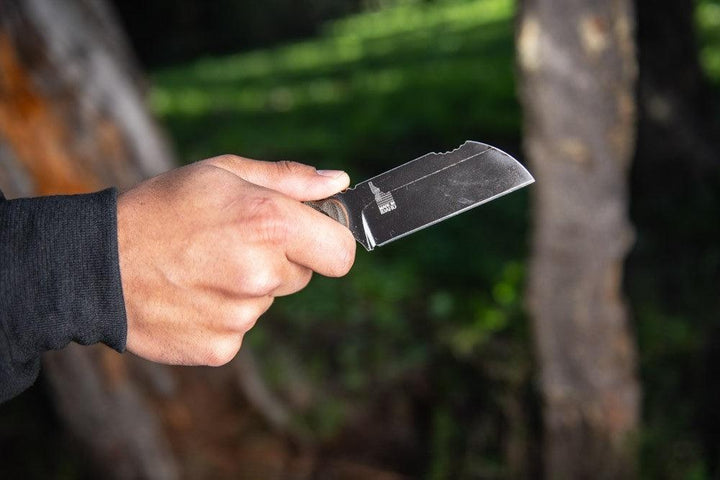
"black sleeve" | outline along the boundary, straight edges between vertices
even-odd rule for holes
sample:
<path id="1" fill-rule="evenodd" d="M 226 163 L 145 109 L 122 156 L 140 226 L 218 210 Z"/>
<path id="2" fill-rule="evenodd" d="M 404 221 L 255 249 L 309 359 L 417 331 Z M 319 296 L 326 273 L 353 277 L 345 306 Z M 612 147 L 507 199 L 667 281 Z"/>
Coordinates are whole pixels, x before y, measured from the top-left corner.
<path id="1" fill-rule="evenodd" d="M 125 349 L 126 319 L 118 259 L 116 193 L 113 188 L 92 194 L 5 200 L 0 191 L 0 402 L 13 397 L 32 385 L 39 373 L 41 352 L 60 349 L 72 341 L 85 345 L 102 342 L 121 352 Z"/>

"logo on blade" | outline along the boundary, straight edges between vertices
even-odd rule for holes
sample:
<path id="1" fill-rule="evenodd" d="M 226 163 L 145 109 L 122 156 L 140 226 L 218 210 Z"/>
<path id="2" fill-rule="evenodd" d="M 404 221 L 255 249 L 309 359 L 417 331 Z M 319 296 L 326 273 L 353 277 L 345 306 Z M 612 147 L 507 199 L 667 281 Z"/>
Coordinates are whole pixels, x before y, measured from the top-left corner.
<path id="1" fill-rule="evenodd" d="M 376 202 L 381 214 L 384 214 L 396 209 L 397 207 L 392 194 L 388 192 L 386 193 L 383 192 L 371 182 L 369 182 L 369 186 L 371 190 L 375 197 Z"/>

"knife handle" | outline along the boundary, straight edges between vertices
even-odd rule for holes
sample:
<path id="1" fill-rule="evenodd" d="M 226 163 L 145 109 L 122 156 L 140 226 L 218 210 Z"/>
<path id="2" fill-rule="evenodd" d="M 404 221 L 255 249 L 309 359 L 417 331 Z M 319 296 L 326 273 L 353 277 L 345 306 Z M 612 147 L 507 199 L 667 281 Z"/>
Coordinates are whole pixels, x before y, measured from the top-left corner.
<path id="1" fill-rule="evenodd" d="M 350 228 L 349 221 L 349 216 L 346 208 L 341 201 L 335 198 L 327 198 L 327 199 L 316 201 L 309 201 L 304 203 L 314 209 L 330 217 L 347 228 Z"/>

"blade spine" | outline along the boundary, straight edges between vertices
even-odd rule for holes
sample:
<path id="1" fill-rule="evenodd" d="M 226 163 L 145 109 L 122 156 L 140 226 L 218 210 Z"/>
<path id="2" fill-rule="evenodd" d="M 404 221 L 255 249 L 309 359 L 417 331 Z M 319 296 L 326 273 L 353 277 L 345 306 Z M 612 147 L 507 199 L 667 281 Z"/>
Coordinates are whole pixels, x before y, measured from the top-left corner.
<path id="1" fill-rule="evenodd" d="M 489 148 L 475 154 L 471 155 L 456 162 L 436 170 L 429 174 L 424 175 L 413 180 L 407 183 L 390 190 L 391 193 L 406 187 L 444 171 L 450 168 L 456 167 L 460 164 L 484 154 L 490 150 Z"/>
<path id="2" fill-rule="evenodd" d="M 416 158 L 388 170 L 358 183 L 342 192 L 335 195 L 337 197 L 348 195 L 353 195 L 357 188 L 401 168 L 405 167 L 428 156 L 433 155 L 448 156 L 460 150 L 467 145 L 480 145 L 486 147 L 485 149 L 462 159 L 452 164 L 437 170 L 430 174 L 425 175 L 403 185 L 397 187 L 389 192 L 393 192 L 426 178 L 473 158 L 486 153 L 491 149 L 495 149 L 519 163 L 514 157 L 490 145 L 480 142 L 471 140 L 467 140 L 456 148 L 452 150 L 443 153 L 429 152 Z M 373 202 L 371 201 L 361 207 L 362 212 Z"/>
<path id="3" fill-rule="evenodd" d="M 433 155 L 447 156 L 456 152 L 469 144 L 483 145 L 488 148 L 477 154 L 483 153 L 493 147 L 487 144 L 481 142 L 466 140 L 465 142 L 453 150 L 442 153 L 433 152 L 429 152 L 388 170 L 356 184 L 353 188 L 354 189 L 359 186 L 367 183 L 380 177 L 388 174 L 394 171 L 407 166 L 428 156 Z M 476 153 L 465 159 L 476 156 Z"/>
<path id="4" fill-rule="evenodd" d="M 466 160 L 480 154 L 486 153 L 488 150 L 493 149 L 514 160 L 522 167 L 525 174 L 534 180 L 534 178 L 525 167 L 522 163 L 518 161 L 515 157 L 496 147 L 485 143 L 472 140 L 466 140 L 463 144 L 452 150 L 443 153 L 429 152 L 416 158 L 371 177 L 356 184 L 335 195 L 338 196 L 343 195 L 355 191 L 357 187 L 365 184 L 382 176 L 401 168 L 430 155 L 439 155 L 443 156 L 452 154 L 461 149 L 466 145 L 469 144 L 481 145 L 487 147 L 486 149 L 462 160 Z M 440 171 L 448 167 L 443 167 Z M 393 190 L 397 190 L 398 188 L 402 188 L 402 186 Z"/>
<path id="5" fill-rule="evenodd" d="M 439 155 L 444 156 L 449 155 L 459 150 L 468 144 L 476 144 L 485 146 L 488 148 L 480 153 L 484 153 L 488 149 L 495 147 L 480 142 L 468 140 L 453 150 L 441 153 L 433 152 L 429 152 L 392 168 L 360 182 L 340 193 L 343 194 L 350 191 L 354 191 L 357 187 L 365 184 L 387 174 L 431 155 Z"/>

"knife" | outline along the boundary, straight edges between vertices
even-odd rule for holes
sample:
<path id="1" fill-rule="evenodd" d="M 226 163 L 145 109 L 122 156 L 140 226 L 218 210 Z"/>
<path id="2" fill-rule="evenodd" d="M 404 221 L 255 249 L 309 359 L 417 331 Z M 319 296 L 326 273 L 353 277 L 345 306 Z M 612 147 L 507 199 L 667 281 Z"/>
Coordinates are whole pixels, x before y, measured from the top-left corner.
<path id="1" fill-rule="evenodd" d="M 327 199 L 305 203 L 324 213 L 350 229 L 357 241 L 369 251 L 451 217 L 483 204 L 533 183 L 535 178 L 513 157 L 495 147 L 475 141 L 468 141 L 456 149 L 445 153 L 429 153 L 372 178 Z"/>

